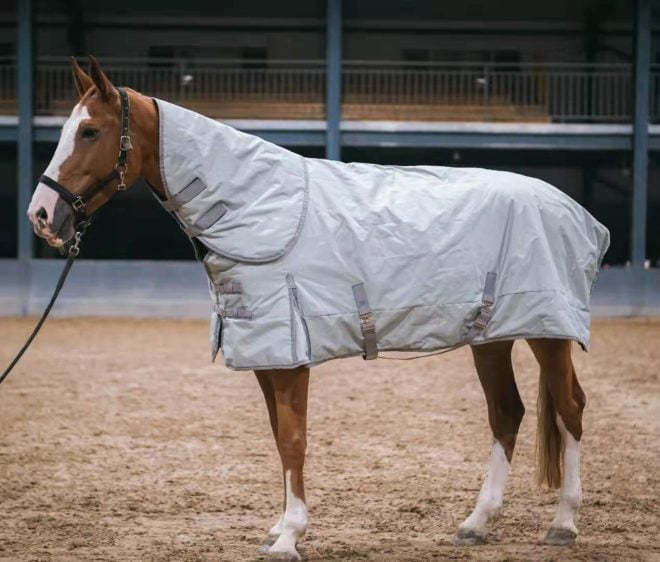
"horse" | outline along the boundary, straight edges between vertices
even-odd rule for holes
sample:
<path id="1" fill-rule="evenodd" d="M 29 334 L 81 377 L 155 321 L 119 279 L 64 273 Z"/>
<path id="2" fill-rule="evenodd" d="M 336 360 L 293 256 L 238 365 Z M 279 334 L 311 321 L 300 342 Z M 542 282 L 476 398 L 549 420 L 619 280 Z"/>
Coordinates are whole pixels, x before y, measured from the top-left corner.
<path id="1" fill-rule="evenodd" d="M 36 233 L 54 247 L 63 247 L 76 235 L 76 223 L 91 215 L 115 194 L 143 178 L 161 201 L 167 198 L 160 162 L 159 109 L 154 99 L 131 89 L 115 88 L 94 58 L 90 56 L 89 75 L 71 58 L 73 80 L 79 99 L 65 123 L 55 152 L 33 195 L 27 213 Z M 540 367 L 537 440 L 537 484 L 560 489 L 558 508 L 543 540 L 550 545 L 573 545 L 578 533 L 576 521 L 582 498 L 580 475 L 580 447 L 585 394 L 578 381 L 571 357 L 571 340 L 563 338 L 542 337 L 526 339 Z M 265 400 L 272 431 L 281 461 L 284 489 L 284 501 L 279 519 L 268 532 L 260 548 L 272 560 L 301 560 L 296 545 L 306 532 L 308 521 L 303 472 L 305 458 L 307 409 L 310 366 L 302 364 L 292 368 L 262 369 L 254 371 Z M 474 364 L 486 398 L 489 424 L 493 437 L 487 472 L 472 512 L 458 527 L 454 540 L 457 545 L 474 545 L 486 542 L 490 525 L 500 513 L 519 428 L 525 411 L 515 380 L 511 356 L 514 338 L 471 345 Z"/>

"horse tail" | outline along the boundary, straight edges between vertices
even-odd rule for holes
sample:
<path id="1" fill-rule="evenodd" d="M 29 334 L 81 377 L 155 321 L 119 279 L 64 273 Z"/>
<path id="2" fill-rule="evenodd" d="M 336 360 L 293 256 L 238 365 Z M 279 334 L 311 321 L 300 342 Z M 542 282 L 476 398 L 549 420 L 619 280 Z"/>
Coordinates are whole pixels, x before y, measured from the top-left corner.
<path id="1" fill-rule="evenodd" d="M 537 435 L 536 439 L 537 465 L 536 476 L 539 485 L 547 484 L 548 488 L 560 488 L 562 480 L 561 461 L 562 447 L 561 436 L 556 421 L 556 411 L 551 394 L 543 373 L 540 378 L 537 405 Z"/>

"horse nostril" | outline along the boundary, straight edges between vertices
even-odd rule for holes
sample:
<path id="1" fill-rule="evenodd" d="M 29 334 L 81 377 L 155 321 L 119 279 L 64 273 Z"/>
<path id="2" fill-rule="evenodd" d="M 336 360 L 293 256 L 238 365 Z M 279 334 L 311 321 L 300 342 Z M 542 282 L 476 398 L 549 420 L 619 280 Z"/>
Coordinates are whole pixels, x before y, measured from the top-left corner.
<path id="1" fill-rule="evenodd" d="M 38 219 L 41 219 L 45 221 L 48 219 L 48 215 L 46 210 L 42 207 L 40 207 L 37 211 L 35 215 Z"/>

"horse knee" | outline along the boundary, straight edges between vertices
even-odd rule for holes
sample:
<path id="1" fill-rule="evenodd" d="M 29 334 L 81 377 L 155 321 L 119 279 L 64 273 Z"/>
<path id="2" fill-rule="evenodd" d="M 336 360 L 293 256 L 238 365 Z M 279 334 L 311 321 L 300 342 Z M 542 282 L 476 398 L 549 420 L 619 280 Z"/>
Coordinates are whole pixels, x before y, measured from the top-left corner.
<path id="1" fill-rule="evenodd" d="M 496 437 L 512 434 L 516 435 L 524 417 L 525 413 L 525 409 L 521 399 L 516 391 L 508 400 L 492 404 L 489 413 L 491 427 Z"/>
<path id="2" fill-rule="evenodd" d="M 490 412 L 490 423 L 494 438 L 503 446 L 508 460 L 511 462 L 512 456 L 516 441 L 519 428 L 524 416 L 525 410 L 521 400 L 519 402 L 504 408 L 500 406 L 496 412 Z"/>

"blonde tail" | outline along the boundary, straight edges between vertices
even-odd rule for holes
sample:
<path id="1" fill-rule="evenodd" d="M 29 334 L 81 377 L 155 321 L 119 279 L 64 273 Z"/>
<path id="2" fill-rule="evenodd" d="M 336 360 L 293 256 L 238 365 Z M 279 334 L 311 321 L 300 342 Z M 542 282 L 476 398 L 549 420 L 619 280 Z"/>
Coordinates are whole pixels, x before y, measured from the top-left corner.
<path id="1" fill-rule="evenodd" d="M 561 435 L 556 422 L 556 412 L 551 395 L 542 375 L 539 384 L 539 391 L 537 405 L 537 417 L 538 421 L 536 445 L 537 455 L 537 481 L 539 485 L 547 484 L 549 488 L 560 488 L 562 481 L 561 461 L 562 449 Z"/>

